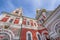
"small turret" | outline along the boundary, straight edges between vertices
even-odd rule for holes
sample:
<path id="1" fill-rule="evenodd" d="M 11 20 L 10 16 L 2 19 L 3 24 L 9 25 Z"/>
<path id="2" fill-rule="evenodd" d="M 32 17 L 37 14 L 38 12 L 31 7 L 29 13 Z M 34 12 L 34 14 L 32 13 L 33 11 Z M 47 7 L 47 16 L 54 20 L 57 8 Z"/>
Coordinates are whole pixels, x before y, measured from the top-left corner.
<path id="1" fill-rule="evenodd" d="M 20 8 L 15 10 L 11 13 L 17 16 L 22 16 L 22 8 Z"/>
<path id="2" fill-rule="evenodd" d="M 42 10 L 38 9 L 36 11 L 36 19 L 39 19 L 40 16 L 44 16 L 46 19 L 46 9 L 40 9 Z"/>
<path id="3" fill-rule="evenodd" d="M 46 18 L 46 9 L 42 9 L 42 15 L 45 20 Z"/>

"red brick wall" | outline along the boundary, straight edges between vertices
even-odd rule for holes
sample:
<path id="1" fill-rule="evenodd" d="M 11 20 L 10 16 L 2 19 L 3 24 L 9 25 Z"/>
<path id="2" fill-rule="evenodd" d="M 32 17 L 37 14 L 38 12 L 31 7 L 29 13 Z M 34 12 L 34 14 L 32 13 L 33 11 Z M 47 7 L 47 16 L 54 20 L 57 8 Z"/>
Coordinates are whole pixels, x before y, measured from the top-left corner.
<path id="1" fill-rule="evenodd" d="M 37 32 L 39 32 L 41 34 L 43 30 L 44 30 L 46 29 L 40 30 L 39 30 L 27 29 L 23 28 L 21 32 L 21 37 L 20 35 L 21 39 L 22 40 L 26 40 L 26 34 L 29 30 L 32 34 L 32 38 L 33 40 L 37 40 L 36 33 Z"/>
<path id="2" fill-rule="evenodd" d="M 29 30 L 32 34 L 33 40 L 37 40 L 36 35 L 37 30 L 27 29 L 22 29 L 21 36 L 21 40 L 26 40 L 26 34 Z"/>

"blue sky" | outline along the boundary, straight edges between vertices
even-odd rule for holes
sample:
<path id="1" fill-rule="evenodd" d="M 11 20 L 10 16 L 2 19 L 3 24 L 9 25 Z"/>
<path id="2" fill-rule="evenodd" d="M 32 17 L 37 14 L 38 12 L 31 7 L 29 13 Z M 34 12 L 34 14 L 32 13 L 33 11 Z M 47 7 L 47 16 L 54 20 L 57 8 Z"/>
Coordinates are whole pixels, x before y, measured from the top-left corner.
<path id="1" fill-rule="evenodd" d="M 22 9 L 23 7 L 23 15 L 28 17 L 35 18 L 36 10 L 36 9 L 41 8 L 39 9 L 44 8 L 48 10 L 53 10 L 60 4 L 60 0 L 0 0 L 0 15 L 2 11 L 11 12 L 16 9 L 21 7 Z"/>

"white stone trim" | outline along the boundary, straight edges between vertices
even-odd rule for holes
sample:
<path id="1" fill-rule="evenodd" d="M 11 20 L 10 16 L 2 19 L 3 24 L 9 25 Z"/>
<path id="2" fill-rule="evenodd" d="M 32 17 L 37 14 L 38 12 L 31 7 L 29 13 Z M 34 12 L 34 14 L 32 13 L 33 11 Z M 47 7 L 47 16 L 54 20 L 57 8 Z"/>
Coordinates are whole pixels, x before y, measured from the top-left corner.
<path id="1" fill-rule="evenodd" d="M 48 30 L 47 32 L 46 30 L 42 32 L 42 36 L 44 33 L 48 33 Z"/>
<path id="2" fill-rule="evenodd" d="M 42 34 L 42 40 L 44 38 L 45 40 L 47 39 L 45 38 L 49 36 L 47 34 L 46 37 L 45 37 L 44 33 L 49 33 L 47 31 L 43 31 Z"/>
<path id="3" fill-rule="evenodd" d="M 24 25 L 22 25 L 22 28 L 32 29 L 37 30 L 41 30 L 46 28 L 44 27 L 39 27 L 41 28 L 29 26 L 28 27 Z"/>
<path id="4" fill-rule="evenodd" d="M 52 33 L 48 35 L 50 35 L 50 39 L 51 37 L 55 39 L 55 38 L 59 37 L 58 36 L 56 32 L 52 32 Z"/>
<path id="5" fill-rule="evenodd" d="M 54 31 L 56 26 L 59 22 L 60 24 L 60 21 L 56 20 L 58 21 L 54 21 L 57 23 L 54 25 Z M 60 20 L 60 19 L 59 18 L 59 20 Z M 55 30 L 55 32 L 56 32 L 56 31 Z"/>
<path id="6" fill-rule="evenodd" d="M 54 31 L 55 32 L 55 26 L 56 26 L 56 24 L 60 22 L 60 19 L 57 19 L 56 21 L 54 21 L 54 23 L 51 25 L 51 31 Z M 59 22 L 58 22 L 59 21 Z M 53 28 L 53 29 L 52 29 Z"/>
<path id="7" fill-rule="evenodd" d="M 28 34 L 31 34 L 31 40 L 33 40 L 32 33 L 33 32 L 28 31 L 26 34 L 26 40 L 28 40 Z"/>
<path id="8" fill-rule="evenodd" d="M 40 27 L 40 28 L 36 26 L 37 27 L 27 26 L 22 24 L 22 28 L 26 28 L 36 30 L 41 30 L 45 28 L 46 27 Z M 12 26 L 16 28 L 21 28 L 21 25 L 13 24 L 5 22 L 4 24 L 4 22 L 0 22 L 1 24 L 0 25 L 3 25 L 1 26 L 6 25 L 10 25 L 11 28 Z"/>
<path id="9" fill-rule="evenodd" d="M 55 29 L 56 25 L 60 22 L 60 19 L 57 19 L 51 26 L 51 32 L 49 33 L 50 37 L 56 38 L 57 36 L 58 38 L 58 34 L 57 34 Z M 52 30 L 52 28 L 53 28 L 53 29 Z"/>
<path id="10" fill-rule="evenodd" d="M 51 25 L 51 27 L 50 27 L 51 29 L 50 29 L 51 31 L 55 31 L 55 27 L 57 23 L 57 21 L 60 21 L 60 19 L 57 19 L 56 21 L 53 22 L 53 24 Z M 48 26 L 49 27 L 49 26 Z M 53 28 L 53 29 L 52 29 Z"/>

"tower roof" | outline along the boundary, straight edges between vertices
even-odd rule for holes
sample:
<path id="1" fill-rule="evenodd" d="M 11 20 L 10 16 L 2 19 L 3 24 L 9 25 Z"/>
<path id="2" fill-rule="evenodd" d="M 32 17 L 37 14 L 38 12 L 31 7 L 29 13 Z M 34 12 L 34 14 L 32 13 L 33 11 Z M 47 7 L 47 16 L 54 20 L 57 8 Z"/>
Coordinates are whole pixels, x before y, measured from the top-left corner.
<path id="1" fill-rule="evenodd" d="M 15 10 L 11 13 L 18 16 L 22 16 L 22 8 L 19 8 Z"/>

